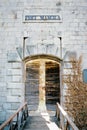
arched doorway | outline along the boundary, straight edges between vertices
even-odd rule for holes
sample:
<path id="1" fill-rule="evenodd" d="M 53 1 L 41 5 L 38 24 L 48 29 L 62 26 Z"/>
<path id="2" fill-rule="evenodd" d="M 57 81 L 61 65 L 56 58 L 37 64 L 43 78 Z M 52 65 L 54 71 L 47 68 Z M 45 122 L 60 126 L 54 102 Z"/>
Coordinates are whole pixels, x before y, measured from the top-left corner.
<path id="1" fill-rule="evenodd" d="M 60 102 L 60 69 L 61 61 L 63 61 L 59 58 L 51 55 L 33 55 L 35 56 L 30 56 L 25 58 L 24 60 L 26 69 L 25 68 L 26 73 L 25 88 L 25 100 L 28 102 L 29 110 L 34 110 L 45 111 L 47 109 L 52 109 L 51 107 L 55 105 L 57 103 L 55 102 Z"/>

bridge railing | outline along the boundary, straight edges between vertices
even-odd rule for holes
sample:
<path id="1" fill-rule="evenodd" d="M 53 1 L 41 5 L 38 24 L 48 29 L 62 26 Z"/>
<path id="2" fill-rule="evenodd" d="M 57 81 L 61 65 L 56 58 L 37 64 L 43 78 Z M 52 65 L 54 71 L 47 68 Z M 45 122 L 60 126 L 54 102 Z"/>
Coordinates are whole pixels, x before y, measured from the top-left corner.
<path id="1" fill-rule="evenodd" d="M 26 101 L 24 104 L 23 102 L 23 104 L 11 117 L 0 126 L 0 130 L 18 130 L 22 129 L 28 117 L 28 109 Z"/>
<path id="2" fill-rule="evenodd" d="M 62 129 L 63 130 L 79 130 L 77 127 L 68 115 L 59 104 L 58 102 L 57 104 L 56 115 L 58 120 L 58 124 Z"/>

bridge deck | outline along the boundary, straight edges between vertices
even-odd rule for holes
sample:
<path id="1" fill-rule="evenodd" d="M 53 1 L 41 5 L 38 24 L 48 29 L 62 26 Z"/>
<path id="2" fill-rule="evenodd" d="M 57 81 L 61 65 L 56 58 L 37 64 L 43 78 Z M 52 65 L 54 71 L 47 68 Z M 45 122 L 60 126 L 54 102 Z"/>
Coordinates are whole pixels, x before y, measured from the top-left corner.
<path id="1" fill-rule="evenodd" d="M 57 119 L 56 119 L 54 111 L 48 112 L 43 112 L 41 113 L 33 111 L 29 113 L 29 117 L 24 128 L 24 130 L 62 130 L 60 129 L 59 129 L 56 122 L 57 122 Z"/>

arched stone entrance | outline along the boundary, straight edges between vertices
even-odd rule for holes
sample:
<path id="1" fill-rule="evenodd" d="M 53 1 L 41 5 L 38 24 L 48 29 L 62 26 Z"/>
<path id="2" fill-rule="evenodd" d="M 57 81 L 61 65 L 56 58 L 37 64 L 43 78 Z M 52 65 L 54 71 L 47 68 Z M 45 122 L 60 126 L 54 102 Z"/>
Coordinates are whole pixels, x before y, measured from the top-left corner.
<path id="1" fill-rule="evenodd" d="M 35 55 L 27 57 L 23 60 L 25 64 L 25 73 L 26 71 L 25 78 L 26 76 L 25 85 L 25 99 L 28 103 L 29 107 L 29 110 L 34 110 L 45 111 L 47 109 L 51 109 L 47 106 L 56 104 L 56 102 L 60 102 L 60 71 L 61 61 L 63 61 L 59 58 L 51 55 Z"/>

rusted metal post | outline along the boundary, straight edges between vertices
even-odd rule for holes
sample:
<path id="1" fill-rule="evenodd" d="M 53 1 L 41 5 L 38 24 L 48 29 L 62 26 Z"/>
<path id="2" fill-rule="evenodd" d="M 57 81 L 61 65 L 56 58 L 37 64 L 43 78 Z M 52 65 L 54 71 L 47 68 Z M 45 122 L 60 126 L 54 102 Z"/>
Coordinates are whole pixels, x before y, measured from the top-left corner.
<path id="1" fill-rule="evenodd" d="M 29 37 L 23 37 L 23 59 L 25 56 L 25 40 Z"/>
<path id="2" fill-rule="evenodd" d="M 60 56 L 62 59 L 62 38 L 60 36 Z"/>

